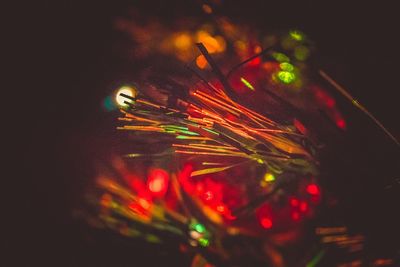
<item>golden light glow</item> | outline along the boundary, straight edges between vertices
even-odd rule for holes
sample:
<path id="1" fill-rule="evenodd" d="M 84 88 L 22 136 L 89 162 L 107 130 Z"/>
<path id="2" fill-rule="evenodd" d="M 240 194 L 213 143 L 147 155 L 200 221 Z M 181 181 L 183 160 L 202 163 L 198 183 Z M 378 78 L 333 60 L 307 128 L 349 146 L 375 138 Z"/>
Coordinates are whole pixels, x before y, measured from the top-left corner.
<path id="1" fill-rule="evenodd" d="M 209 5 L 205 4 L 203 4 L 202 7 L 203 11 L 208 14 L 211 14 L 212 13 L 212 9 Z"/>
<path id="2" fill-rule="evenodd" d="M 216 53 L 223 52 L 226 48 L 226 43 L 223 37 L 219 36 L 217 36 L 213 37 L 209 32 L 202 30 L 201 30 L 196 33 L 196 36 L 197 42 L 203 43 L 204 47 L 205 46 L 209 53 Z"/>
<path id="3" fill-rule="evenodd" d="M 174 39 L 174 45 L 179 49 L 185 50 L 191 47 L 192 45 L 192 40 L 191 36 L 187 33 L 180 33 L 182 34 L 178 34 Z"/>
<path id="4" fill-rule="evenodd" d="M 204 69 L 207 65 L 208 64 L 206 59 L 203 55 L 199 55 L 196 59 L 196 64 L 200 69 Z"/>
<path id="5" fill-rule="evenodd" d="M 264 181 L 269 182 L 271 182 L 275 180 L 275 176 L 271 173 L 266 173 L 264 176 Z"/>

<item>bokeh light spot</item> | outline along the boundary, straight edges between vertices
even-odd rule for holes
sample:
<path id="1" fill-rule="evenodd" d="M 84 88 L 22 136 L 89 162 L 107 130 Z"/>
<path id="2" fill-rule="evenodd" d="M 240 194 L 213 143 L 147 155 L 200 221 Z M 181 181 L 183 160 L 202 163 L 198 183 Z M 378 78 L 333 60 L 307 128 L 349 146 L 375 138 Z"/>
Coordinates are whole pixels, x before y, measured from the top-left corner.
<path id="1" fill-rule="evenodd" d="M 297 60 L 304 61 L 308 58 L 310 53 L 308 48 L 304 46 L 297 46 L 294 51 L 294 55 Z"/>
<path id="2" fill-rule="evenodd" d="M 206 68 L 207 64 L 208 64 L 206 58 L 205 59 L 204 55 L 199 55 L 196 59 L 196 65 L 201 69 L 202 69 Z"/>
<path id="3" fill-rule="evenodd" d="M 267 172 L 264 176 L 264 181 L 268 182 L 272 182 L 275 181 L 275 176 L 271 173 Z"/>
<path id="4" fill-rule="evenodd" d="M 279 71 L 277 77 L 278 75 L 279 80 L 282 82 L 286 84 L 288 84 L 292 83 L 295 79 L 296 77 L 294 73 L 287 71 Z"/>
<path id="5" fill-rule="evenodd" d="M 150 172 L 150 174 L 148 180 L 148 187 L 149 191 L 155 194 L 160 196 L 164 195 L 167 190 L 168 186 L 168 173 L 165 171 L 161 169 L 155 169 Z"/>
<path id="6" fill-rule="evenodd" d="M 205 4 L 203 4 L 202 7 L 203 11 L 208 14 L 211 14 L 213 12 L 211 7 L 209 5 Z"/>
<path id="7" fill-rule="evenodd" d="M 320 190 L 318 186 L 315 184 L 309 184 L 306 189 L 307 192 L 311 195 L 318 195 L 320 194 Z"/>
<path id="8" fill-rule="evenodd" d="M 295 30 L 293 30 L 289 32 L 290 37 L 297 41 L 301 41 L 304 40 L 304 34 L 302 32 Z"/>
<path id="9" fill-rule="evenodd" d="M 198 232 L 200 233 L 204 233 L 205 231 L 205 226 L 199 223 L 198 223 L 194 225 L 194 229 Z"/>
<path id="10" fill-rule="evenodd" d="M 270 229 L 271 228 L 273 224 L 271 219 L 266 217 L 263 217 L 260 222 L 263 228 L 268 229 Z"/>
<path id="11" fill-rule="evenodd" d="M 290 61 L 289 57 L 282 53 L 280 53 L 276 52 L 272 54 L 272 57 L 279 62 L 288 62 Z"/>
<path id="12" fill-rule="evenodd" d="M 192 44 L 192 40 L 189 34 L 185 33 L 180 33 L 182 34 L 177 35 L 174 40 L 174 45 L 179 49 L 184 50 L 190 48 Z"/>
<path id="13" fill-rule="evenodd" d="M 128 105 L 124 102 L 130 100 L 120 94 L 124 94 L 128 96 L 133 97 L 136 95 L 136 90 L 133 88 L 129 86 L 124 86 L 120 88 L 119 88 L 116 94 L 115 100 L 119 106 L 125 106 Z"/>
<path id="14" fill-rule="evenodd" d="M 284 71 L 292 72 L 294 70 L 294 66 L 291 64 L 287 62 L 282 62 L 284 63 L 280 63 L 280 68 Z"/>

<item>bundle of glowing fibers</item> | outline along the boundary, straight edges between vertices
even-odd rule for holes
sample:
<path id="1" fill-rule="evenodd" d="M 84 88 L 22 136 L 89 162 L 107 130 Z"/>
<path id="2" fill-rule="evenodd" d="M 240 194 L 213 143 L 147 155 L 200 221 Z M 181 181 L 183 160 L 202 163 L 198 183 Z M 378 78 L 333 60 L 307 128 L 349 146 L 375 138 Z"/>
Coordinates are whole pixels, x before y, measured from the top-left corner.
<path id="1" fill-rule="evenodd" d="M 176 247 L 194 259 L 192 266 L 299 266 L 315 266 L 326 253 L 320 247 L 289 254 L 284 249 L 291 246 L 310 247 L 315 244 L 305 239 L 305 227 L 318 212 L 319 205 L 323 205 L 325 194 L 321 186 L 321 168 L 318 155 L 328 139 L 345 131 L 347 125 L 332 96 L 325 88 L 329 86 L 335 88 L 366 114 L 371 115 L 342 88 L 323 72 L 318 73 L 325 81 L 314 81 L 313 71 L 305 62 L 309 52 L 304 35 L 298 31 L 292 31 L 275 44 L 262 49 L 261 42 L 245 35 L 246 41 L 232 42 L 243 29 L 233 27 L 228 21 L 222 20 L 222 35 L 213 36 L 205 31 L 176 33 L 165 39 L 159 48 L 162 53 L 175 56 L 179 62 L 197 58 L 185 68 L 186 76 L 148 70 L 135 85 L 122 87 L 115 96 L 121 113 L 119 130 L 126 134 L 126 147 L 129 153 L 111 159 L 111 168 L 101 168 L 97 180 L 97 191 L 87 196 L 97 209 L 94 224 L 115 230 L 123 235 L 162 245 Z M 363 236 L 349 236 L 344 227 L 335 227 L 342 237 L 326 236 L 327 228 L 317 228 L 316 235 L 321 237 L 321 244 L 337 244 L 357 253 L 362 248 Z M 147 43 L 141 48 L 146 49 L 151 45 Z M 192 45 L 194 40 L 203 41 Z M 192 52 L 196 47 L 200 53 Z"/>
<path id="2" fill-rule="evenodd" d="M 295 117 L 291 123 L 282 123 L 241 104 L 237 94 L 202 44 L 197 44 L 220 81 L 210 82 L 204 79 L 193 86 L 185 86 L 172 80 L 165 80 L 164 88 L 148 82 L 130 92 L 125 89 L 119 93 L 117 100 L 125 99 L 121 106 L 121 125 L 118 129 L 132 132 L 133 144 L 139 140 L 146 148 L 124 155 L 127 161 L 131 160 L 130 168 L 135 167 L 130 174 L 123 159 L 114 159 L 113 167 L 123 179 L 119 181 L 113 175 L 101 173 L 97 181 L 99 187 L 106 192 L 100 196 L 100 219 L 109 227 L 129 236 L 143 238 L 150 242 L 176 242 L 193 248 L 210 262 L 217 263 L 234 260 L 235 256 L 223 243 L 232 238 L 246 238 L 253 240 L 260 236 L 270 242 L 281 242 L 282 235 L 290 235 L 289 243 L 300 234 L 299 226 L 303 220 L 312 217 L 321 198 L 320 188 L 318 184 L 318 163 L 313 145 L 305 126 Z M 257 261 L 263 262 L 279 257 L 278 253 L 271 255 L 257 252 L 254 256 Z M 242 77 L 242 81 L 251 91 L 258 90 Z"/>

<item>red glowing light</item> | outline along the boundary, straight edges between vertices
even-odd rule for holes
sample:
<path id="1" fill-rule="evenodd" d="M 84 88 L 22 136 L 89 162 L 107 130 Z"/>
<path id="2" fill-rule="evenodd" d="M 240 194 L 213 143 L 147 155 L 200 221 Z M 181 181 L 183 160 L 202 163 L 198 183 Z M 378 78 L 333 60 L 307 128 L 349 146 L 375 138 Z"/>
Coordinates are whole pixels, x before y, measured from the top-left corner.
<path id="1" fill-rule="evenodd" d="M 307 133 L 307 129 L 306 128 L 299 120 L 295 119 L 294 120 L 294 124 L 297 129 L 303 134 L 306 134 Z"/>
<path id="2" fill-rule="evenodd" d="M 252 66 L 259 66 L 257 65 L 261 64 L 261 60 L 260 57 L 258 57 L 254 59 L 249 62 L 249 65 Z"/>
<path id="3" fill-rule="evenodd" d="M 300 207 L 300 211 L 302 212 L 306 212 L 308 208 L 308 206 L 307 202 L 301 202 Z"/>
<path id="4" fill-rule="evenodd" d="M 333 108 L 335 105 L 336 104 L 334 99 L 329 97 L 327 99 L 326 97 L 325 103 L 329 108 Z"/>
<path id="5" fill-rule="evenodd" d="M 161 169 L 155 169 L 150 172 L 148 179 L 148 183 L 147 185 L 150 192 L 157 196 L 162 196 L 166 193 L 168 186 L 168 173 L 165 171 Z"/>
<path id="6" fill-rule="evenodd" d="M 204 200 L 209 201 L 211 201 L 214 197 L 213 193 L 210 191 L 206 191 L 204 194 Z"/>
<path id="7" fill-rule="evenodd" d="M 341 129 L 346 129 L 346 123 L 344 119 L 339 119 L 336 121 L 336 125 Z"/>
<path id="8" fill-rule="evenodd" d="M 299 200 L 295 198 L 292 198 L 290 201 L 291 206 L 295 207 L 299 205 Z"/>
<path id="9" fill-rule="evenodd" d="M 292 214 L 292 218 L 294 221 L 298 221 L 300 218 L 300 214 L 297 212 L 293 212 Z"/>
<path id="10" fill-rule="evenodd" d="M 262 218 L 260 222 L 263 228 L 268 229 L 270 229 L 271 228 L 273 224 L 272 225 L 272 220 L 269 218 L 265 217 L 263 218 Z"/>
<path id="11" fill-rule="evenodd" d="M 140 198 L 139 197 L 138 202 L 142 208 L 143 208 L 147 210 L 150 208 L 150 202 L 144 198 Z"/>
<path id="12" fill-rule="evenodd" d="M 218 205 L 216 208 L 218 212 L 223 213 L 226 211 L 226 207 L 223 205 Z"/>
<path id="13" fill-rule="evenodd" d="M 309 184 L 306 189 L 307 192 L 311 195 L 318 195 L 320 194 L 320 190 L 318 186 L 315 184 Z"/>
<path id="14" fill-rule="evenodd" d="M 234 220 L 238 217 L 232 215 L 230 211 L 229 212 L 225 214 L 225 218 L 229 220 Z"/>

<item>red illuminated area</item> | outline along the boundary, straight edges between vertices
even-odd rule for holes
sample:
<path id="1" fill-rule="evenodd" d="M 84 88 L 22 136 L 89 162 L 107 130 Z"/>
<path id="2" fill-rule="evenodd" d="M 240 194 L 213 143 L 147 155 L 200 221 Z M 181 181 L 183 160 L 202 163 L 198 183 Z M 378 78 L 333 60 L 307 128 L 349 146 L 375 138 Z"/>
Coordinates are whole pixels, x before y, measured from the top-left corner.
<path id="1" fill-rule="evenodd" d="M 267 217 L 262 217 L 264 218 L 261 218 L 260 222 L 263 228 L 268 229 L 270 229 L 273 225 L 272 221 L 271 219 Z"/>
<path id="2" fill-rule="evenodd" d="M 148 190 L 152 193 L 153 196 L 158 197 L 163 197 L 167 191 L 168 187 L 169 176 L 167 172 L 165 170 L 161 169 L 152 169 L 149 173 L 148 179 L 147 182 L 147 186 Z"/>
<path id="3" fill-rule="evenodd" d="M 265 203 L 258 208 L 256 212 L 256 216 L 259 226 L 265 230 L 272 230 L 276 233 L 277 232 L 286 231 L 297 225 L 300 225 L 305 220 L 314 216 L 316 207 L 320 201 L 321 191 L 320 187 L 315 183 L 308 182 L 299 188 L 295 195 L 288 196 L 286 204 L 282 205 L 278 205 L 273 202 Z"/>
<path id="4" fill-rule="evenodd" d="M 320 107 L 322 107 L 326 112 L 328 116 L 332 119 L 335 124 L 339 129 L 344 130 L 347 128 L 346 122 L 341 114 L 337 108 L 336 102 L 334 98 L 321 88 L 317 86 L 312 86 L 311 89 L 314 94 L 314 96 L 318 103 Z"/>
<path id="5" fill-rule="evenodd" d="M 193 165 L 189 163 L 186 163 L 178 175 L 179 181 L 186 193 L 190 195 L 195 196 L 200 200 L 202 204 L 210 208 L 227 221 L 231 221 L 236 219 L 236 217 L 232 215 L 232 208 L 243 199 L 240 193 L 236 189 L 221 181 L 210 176 L 205 176 L 200 179 L 195 179 L 190 175 L 194 169 Z"/>
<path id="6" fill-rule="evenodd" d="M 308 185 L 307 185 L 306 189 L 307 193 L 308 193 L 313 196 L 319 196 L 320 194 L 320 189 L 318 185 L 314 184 L 310 184 Z"/>
<path id="7" fill-rule="evenodd" d="M 296 221 L 300 220 L 300 213 L 296 211 L 294 212 L 293 212 L 291 216 L 294 221 Z"/>
<path id="8" fill-rule="evenodd" d="M 346 124 L 344 120 L 343 119 L 339 119 L 336 121 L 336 125 L 341 129 L 346 129 Z"/>

